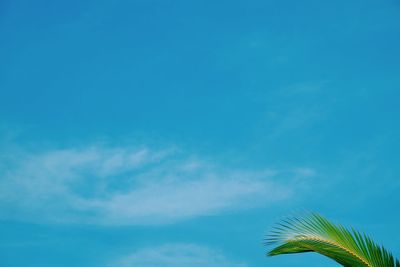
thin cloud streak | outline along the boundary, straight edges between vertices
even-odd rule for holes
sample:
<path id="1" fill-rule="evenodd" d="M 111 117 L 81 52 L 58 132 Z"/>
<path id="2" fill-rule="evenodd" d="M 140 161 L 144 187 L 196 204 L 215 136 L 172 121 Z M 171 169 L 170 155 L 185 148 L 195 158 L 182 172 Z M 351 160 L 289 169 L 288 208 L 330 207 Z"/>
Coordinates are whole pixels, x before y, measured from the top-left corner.
<path id="1" fill-rule="evenodd" d="M 141 249 L 129 255 L 123 256 L 109 264 L 109 267 L 157 267 L 161 266 L 166 267 L 185 267 L 189 266 L 194 267 L 246 267 L 248 264 L 235 262 L 227 259 L 223 254 L 210 248 L 193 244 L 183 244 L 179 243 L 166 244 L 161 246 Z"/>
<path id="2" fill-rule="evenodd" d="M 299 176 L 307 177 L 313 174 L 313 170 L 300 168 L 292 171 L 293 180 L 290 184 L 283 182 L 277 171 L 265 170 L 256 170 L 226 169 L 221 165 L 204 161 L 198 158 L 171 150 L 154 150 L 147 148 L 131 148 L 95 146 L 45 151 L 33 153 L 24 152 L 16 156 L 7 158 L 7 164 L 0 165 L 0 218 L 5 219 L 43 223 L 84 223 L 104 225 L 131 225 L 166 224 L 201 216 L 218 214 L 225 211 L 269 205 L 290 198 L 295 192 L 299 183 Z"/>

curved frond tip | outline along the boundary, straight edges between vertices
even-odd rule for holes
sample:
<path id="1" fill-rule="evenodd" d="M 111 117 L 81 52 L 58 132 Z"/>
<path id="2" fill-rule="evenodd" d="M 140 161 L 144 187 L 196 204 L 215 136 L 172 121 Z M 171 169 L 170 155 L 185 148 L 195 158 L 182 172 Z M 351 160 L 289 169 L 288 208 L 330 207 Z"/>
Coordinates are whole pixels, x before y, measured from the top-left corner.
<path id="1" fill-rule="evenodd" d="M 383 247 L 378 245 L 369 237 L 353 229 L 348 229 L 340 225 L 334 224 L 318 214 L 313 213 L 308 216 L 289 218 L 276 225 L 267 237 L 266 242 L 267 245 L 273 245 L 277 246 L 268 252 L 268 256 L 273 256 L 283 254 L 287 254 L 307 252 L 316 252 L 332 259 L 346 267 L 400 267 L 400 261 L 394 258 L 392 254 Z"/>

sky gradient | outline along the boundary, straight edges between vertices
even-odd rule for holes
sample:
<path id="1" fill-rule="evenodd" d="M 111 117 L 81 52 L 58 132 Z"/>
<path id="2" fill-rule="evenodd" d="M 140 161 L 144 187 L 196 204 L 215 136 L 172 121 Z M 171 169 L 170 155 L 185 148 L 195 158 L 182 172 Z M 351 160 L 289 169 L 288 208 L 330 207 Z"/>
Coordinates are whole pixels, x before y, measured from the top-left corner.
<path id="1" fill-rule="evenodd" d="M 99 266 L 110 267 L 252 267 L 265 266 L 282 267 L 298 265 L 334 267 L 336 263 L 315 255 L 296 255 L 266 258 L 262 239 L 275 222 L 295 212 L 316 211 L 333 221 L 354 227 L 370 235 L 400 257 L 400 237 L 395 234 L 400 224 L 400 167 L 399 163 L 400 137 L 400 3 L 394 0 L 332 1 L 256 0 L 252 1 L 166 0 L 90 0 L 50 1 L 2 0 L 0 4 L 0 266 L 9 267 Z"/>

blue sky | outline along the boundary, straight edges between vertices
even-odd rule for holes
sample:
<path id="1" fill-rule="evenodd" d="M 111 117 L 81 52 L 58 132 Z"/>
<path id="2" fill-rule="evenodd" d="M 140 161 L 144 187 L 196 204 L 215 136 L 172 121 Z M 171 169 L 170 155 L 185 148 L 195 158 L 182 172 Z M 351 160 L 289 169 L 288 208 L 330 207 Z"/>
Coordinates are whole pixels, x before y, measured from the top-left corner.
<path id="1" fill-rule="evenodd" d="M 297 255 L 267 258 L 261 241 L 274 223 L 294 212 L 316 211 L 333 220 L 366 232 L 400 257 L 400 237 L 395 234 L 400 223 L 399 206 L 400 172 L 398 152 L 400 148 L 399 102 L 400 70 L 400 4 L 395 0 L 333 1 L 254 1 L 104 0 L 38 1 L 2 0 L 0 6 L 0 264 L 6 267 L 32 266 L 177 267 L 222 267 L 291 266 L 295 264 L 311 266 L 337 266 L 334 262 L 315 255 Z"/>

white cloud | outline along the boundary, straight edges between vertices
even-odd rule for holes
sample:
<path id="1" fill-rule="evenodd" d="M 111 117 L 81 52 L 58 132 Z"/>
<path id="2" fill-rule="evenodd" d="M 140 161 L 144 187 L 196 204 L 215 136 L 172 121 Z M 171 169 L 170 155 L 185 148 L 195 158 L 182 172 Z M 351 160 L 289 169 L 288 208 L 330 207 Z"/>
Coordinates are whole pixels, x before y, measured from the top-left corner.
<path id="1" fill-rule="evenodd" d="M 238 209 L 270 204 L 290 197 L 296 189 L 299 175 L 310 176 L 312 169 L 300 169 L 293 171 L 293 179 L 282 181 L 279 172 L 268 170 L 261 171 L 233 169 L 226 169 L 222 166 L 185 155 L 173 150 L 159 150 L 96 146 L 78 148 L 51 150 L 33 153 L 24 152 L 11 156 L 3 156 L 3 163 L 0 167 L 0 218 L 38 222 L 106 224 L 155 224 L 170 223 L 199 216 L 216 214 L 227 210 Z"/>
<path id="2" fill-rule="evenodd" d="M 142 249 L 131 254 L 120 258 L 109 265 L 109 267 L 185 267 L 230 267 L 246 267 L 247 265 L 243 263 L 238 263 L 227 259 L 223 254 L 205 247 L 192 244 L 167 244 L 162 246 Z"/>

